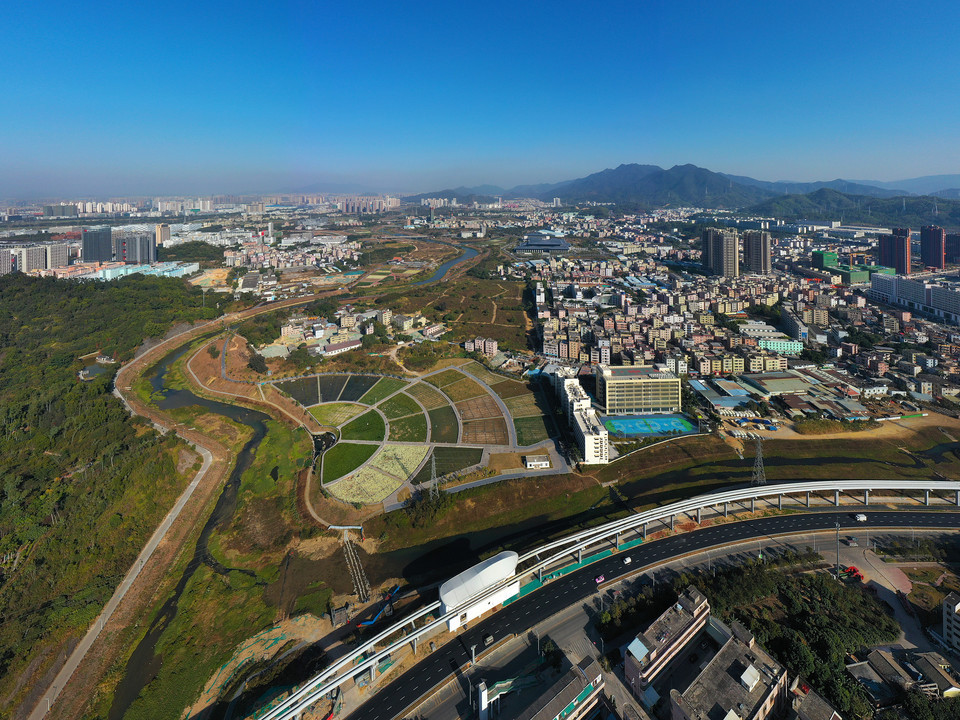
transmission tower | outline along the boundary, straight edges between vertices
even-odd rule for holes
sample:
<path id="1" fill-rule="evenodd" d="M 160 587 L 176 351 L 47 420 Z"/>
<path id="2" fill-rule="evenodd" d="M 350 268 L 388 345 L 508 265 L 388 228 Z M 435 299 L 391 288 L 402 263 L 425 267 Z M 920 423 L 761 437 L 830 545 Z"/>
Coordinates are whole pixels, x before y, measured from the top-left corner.
<path id="1" fill-rule="evenodd" d="M 762 486 L 766 484 L 763 454 L 763 438 L 757 437 L 756 444 L 755 459 L 751 484 L 755 486 Z"/>
<path id="2" fill-rule="evenodd" d="M 435 454 L 431 454 L 431 485 L 430 492 L 432 497 L 434 496 L 439 497 L 439 484 L 436 472 L 436 461 Z"/>

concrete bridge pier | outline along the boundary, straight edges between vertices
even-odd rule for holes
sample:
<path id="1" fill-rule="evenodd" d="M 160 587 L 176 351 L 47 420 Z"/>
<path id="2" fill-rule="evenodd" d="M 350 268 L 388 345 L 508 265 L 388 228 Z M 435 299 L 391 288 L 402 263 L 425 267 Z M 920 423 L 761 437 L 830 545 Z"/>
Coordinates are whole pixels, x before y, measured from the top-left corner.
<path id="1" fill-rule="evenodd" d="M 670 530 L 674 530 L 674 525 L 675 517 L 672 513 L 670 516 Z"/>
<path id="2" fill-rule="evenodd" d="M 582 562 L 582 556 L 583 548 L 579 547 L 577 550 L 578 564 Z"/>
<path id="3" fill-rule="evenodd" d="M 417 638 L 415 635 L 412 640 L 412 644 L 413 654 L 416 655 L 417 651 Z"/>
<path id="4" fill-rule="evenodd" d="M 960 506 L 960 490 L 958 490 L 957 492 L 956 490 L 955 502 L 957 506 Z"/>
<path id="5" fill-rule="evenodd" d="M 751 498 L 751 512 L 755 512 L 756 501 L 756 497 L 752 497 L 754 498 Z"/>
<path id="6" fill-rule="evenodd" d="M 839 501 L 840 496 L 840 492 L 839 490 L 835 490 L 835 495 L 834 500 L 835 506 L 839 506 L 840 502 Z"/>
<path id="7" fill-rule="evenodd" d="M 724 502 L 723 504 L 724 510 L 724 518 L 728 517 L 729 513 L 729 506 L 728 502 Z"/>
<path id="8" fill-rule="evenodd" d="M 783 509 L 783 495 L 781 494 L 782 495 L 778 495 L 778 509 L 781 510 Z"/>
<path id="9" fill-rule="evenodd" d="M 925 490 L 925 495 L 924 504 L 927 506 L 931 505 L 930 504 L 930 492 L 929 490 Z"/>
<path id="10" fill-rule="evenodd" d="M 647 538 L 647 523 L 643 523 L 642 526 L 642 536 L 644 540 Z M 958 505 L 960 505 L 960 492 L 958 492 Z"/>
<path id="11" fill-rule="evenodd" d="M 865 489 L 864 494 L 864 505 L 868 505 L 870 504 L 869 495 L 870 491 Z"/>
<path id="12" fill-rule="evenodd" d="M 702 508 L 698 508 L 697 511 L 696 517 L 696 521 L 698 525 L 701 524 L 702 516 Z"/>

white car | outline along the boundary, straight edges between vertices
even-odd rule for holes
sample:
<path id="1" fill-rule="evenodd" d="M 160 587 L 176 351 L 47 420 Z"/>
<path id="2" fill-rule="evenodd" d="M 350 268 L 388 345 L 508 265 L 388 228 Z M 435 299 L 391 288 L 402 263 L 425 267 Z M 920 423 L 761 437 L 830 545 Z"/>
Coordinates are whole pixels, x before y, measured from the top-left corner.
<path id="1" fill-rule="evenodd" d="M 623 558 L 622 563 L 624 565 L 629 565 L 633 562 L 631 556 L 627 556 Z"/>
<path id="2" fill-rule="evenodd" d="M 867 521 L 867 517 L 864 513 L 860 513 L 855 515 L 855 520 L 858 522 L 865 522 Z"/>

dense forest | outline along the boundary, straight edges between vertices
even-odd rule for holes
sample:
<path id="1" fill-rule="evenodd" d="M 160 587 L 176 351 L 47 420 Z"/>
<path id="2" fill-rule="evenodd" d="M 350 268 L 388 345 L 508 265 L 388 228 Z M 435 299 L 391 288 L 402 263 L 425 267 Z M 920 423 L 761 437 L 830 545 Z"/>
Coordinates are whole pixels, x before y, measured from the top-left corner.
<path id="1" fill-rule="evenodd" d="M 84 632 L 186 482 L 193 459 L 174 436 L 162 437 L 140 419 L 131 418 L 111 392 L 113 369 L 86 382 L 78 381 L 79 356 L 99 350 L 127 360 L 146 337 L 163 335 L 173 323 L 217 317 L 218 309 L 201 309 L 201 291 L 175 279 L 135 275 L 113 283 L 81 283 L 13 274 L 0 278 L 0 417 L 4 423 L 0 444 L 0 695 L 8 708 L 19 704 L 65 642 Z M 189 459 L 179 473 L 177 463 Z"/>
<path id="2" fill-rule="evenodd" d="M 157 250 L 157 256 L 159 261 L 171 261 L 198 262 L 202 264 L 219 267 L 224 262 L 224 251 L 223 247 L 200 241 L 189 241 L 169 247 L 159 246 Z"/>
<path id="3" fill-rule="evenodd" d="M 812 193 L 801 195 L 788 195 L 770 199 L 752 207 L 750 211 L 758 214 L 791 220 L 841 220 L 846 223 L 917 228 L 924 225 L 937 225 L 952 230 L 960 227 L 960 201 L 926 196 L 915 196 L 883 198 L 847 194 L 828 188 L 824 188 Z"/>

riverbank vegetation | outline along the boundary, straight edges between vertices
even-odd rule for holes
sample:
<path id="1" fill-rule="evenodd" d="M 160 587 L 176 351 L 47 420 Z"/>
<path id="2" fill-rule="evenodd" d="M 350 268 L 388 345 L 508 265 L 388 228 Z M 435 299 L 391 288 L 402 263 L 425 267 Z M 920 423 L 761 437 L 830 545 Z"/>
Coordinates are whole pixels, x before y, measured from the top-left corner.
<path id="1" fill-rule="evenodd" d="M 798 420 L 794 423 L 794 430 L 800 435 L 819 435 L 846 432 L 855 432 L 875 429 L 879 427 L 880 423 L 874 420 L 839 421 L 826 418 L 806 418 Z"/>
<path id="2" fill-rule="evenodd" d="M 139 678 L 145 685 L 124 716 L 133 720 L 175 719 L 197 698 L 203 688 L 246 639 L 296 611 L 300 591 L 329 596 L 329 586 L 315 573 L 304 573 L 302 565 L 292 569 L 287 556 L 292 545 L 319 532 L 317 528 L 301 520 L 296 501 L 297 476 L 309 465 L 312 449 L 309 437 L 302 430 L 268 419 L 265 434 L 249 467 L 241 475 L 234 508 L 224 509 L 221 522 L 209 535 L 208 550 L 216 568 L 202 564 L 186 584 L 175 615 L 158 637 L 155 654 L 163 659 L 154 678 Z M 102 691 L 88 708 L 97 716 L 107 716 L 116 687 L 126 673 L 146 670 L 126 668 L 127 661 L 166 601 L 194 554 L 199 531 L 183 547 L 174 569 L 170 572 L 145 622 L 127 644 L 128 651 L 114 664 Z M 228 675 L 218 678 L 222 687 L 230 687 L 235 679 Z M 180 414 L 185 422 L 192 425 L 190 414 Z M 208 424 L 207 412 L 197 417 Z"/>
<path id="3" fill-rule="evenodd" d="M 86 382 L 78 381 L 79 357 L 95 351 L 127 360 L 147 337 L 164 335 L 172 324 L 214 318 L 219 310 L 201 307 L 201 291 L 179 280 L 135 275 L 112 283 L 81 283 L 13 274 L 0 278 L 0 411 L 5 431 L 0 439 L 0 577 L 0 695 L 9 709 L 18 706 L 42 688 L 39 680 L 70 640 L 79 638 L 102 607 L 146 541 L 199 466 L 199 458 L 174 436 L 161 437 L 142 420 L 131 417 L 111 392 L 112 368 Z"/>

